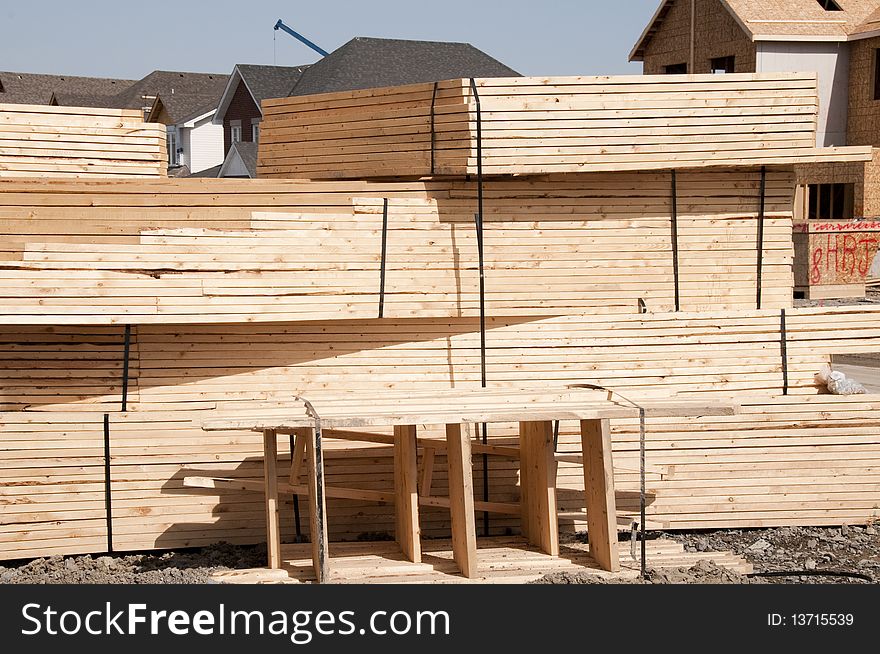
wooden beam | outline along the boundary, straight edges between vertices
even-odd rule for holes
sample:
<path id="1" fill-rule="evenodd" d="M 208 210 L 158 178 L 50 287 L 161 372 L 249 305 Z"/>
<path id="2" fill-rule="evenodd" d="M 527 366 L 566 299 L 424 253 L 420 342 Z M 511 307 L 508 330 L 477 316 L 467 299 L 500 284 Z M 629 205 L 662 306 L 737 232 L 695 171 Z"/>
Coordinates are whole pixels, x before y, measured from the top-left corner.
<path id="1" fill-rule="evenodd" d="M 606 419 L 581 421 L 581 436 L 584 466 L 584 479 L 590 554 L 603 569 L 615 572 L 620 570 L 617 536 L 616 504 L 610 429 L 610 421 Z"/>
<path id="2" fill-rule="evenodd" d="M 460 424 L 447 424 L 446 428 L 447 442 L 447 458 L 450 507 L 452 528 L 453 556 L 464 577 L 473 578 L 477 576 L 477 556 L 471 452 L 471 443 L 467 433 L 463 431 Z"/>
<path id="3" fill-rule="evenodd" d="M 511 503 L 474 501 L 474 508 L 475 512 L 486 512 L 516 516 L 520 515 L 520 505 Z M 422 506 L 449 508 L 451 504 L 449 498 L 445 497 L 427 497 L 421 496 L 418 503 Z"/>
<path id="4" fill-rule="evenodd" d="M 294 441 L 294 447 L 291 456 L 290 474 L 289 479 L 291 485 L 297 485 L 302 471 L 302 467 L 305 457 L 306 443 L 309 436 L 309 430 L 305 429 L 299 429 L 293 431 Z"/>
<path id="5" fill-rule="evenodd" d="M 559 548 L 556 491 L 556 466 L 552 423 L 548 421 L 539 422 L 521 422 L 519 426 L 520 440 L 521 513 L 524 534 L 531 544 L 539 547 L 547 554 L 558 556 Z"/>
<path id="6" fill-rule="evenodd" d="M 424 498 L 430 497 L 433 475 L 433 470 L 436 450 L 432 447 L 425 447 L 422 456 L 422 469 L 419 486 L 419 495 Z"/>
<path id="7" fill-rule="evenodd" d="M 265 430 L 263 434 L 264 452 L 264 475 L 268 561 L 269 569 L 277 569 L 281 567 L 281 544 L 278 502 L 277 457 L 277 436 L 275 430 Z"/>
<path id="8" fill-rule="evenodd" d="M 417 446 L 416 429 L 414 425 L 394 427 L 394 473 L 396 528 L 396 539 L 408 560 L 417 563 L 421 562 L 418 490 Z"/>

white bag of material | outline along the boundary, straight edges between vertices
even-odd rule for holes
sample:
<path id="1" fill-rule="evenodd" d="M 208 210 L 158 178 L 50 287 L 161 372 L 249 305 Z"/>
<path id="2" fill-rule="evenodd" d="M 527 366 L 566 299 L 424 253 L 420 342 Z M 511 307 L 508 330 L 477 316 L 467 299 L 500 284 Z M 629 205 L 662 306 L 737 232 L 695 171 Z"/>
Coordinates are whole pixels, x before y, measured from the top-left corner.
<path id="1" fill-rule="evenodd" d="M 828 390 L 831 394 L 844 396 L 847 395 L 866 394 L 867 390 L 862 384 L 852 379 L 847 378 L 843 372 L 838 371 L 834 371 L 831 367 L 826 365 L 816 376 L 817 380 L 826 386 Z"/>

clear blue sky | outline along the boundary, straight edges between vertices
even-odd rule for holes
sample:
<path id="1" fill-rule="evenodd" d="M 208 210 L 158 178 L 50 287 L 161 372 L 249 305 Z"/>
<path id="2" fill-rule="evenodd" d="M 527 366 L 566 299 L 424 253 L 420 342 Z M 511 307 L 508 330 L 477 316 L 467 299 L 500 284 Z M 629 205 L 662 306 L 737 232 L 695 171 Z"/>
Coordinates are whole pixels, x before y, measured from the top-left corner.
<path id="1" fill-rule="evenodd" d="M 430 0 L 311 0 L 307 2 L 271 0 L 191 0 L 134 2 L 130 0 L 1 0 L 0 5 L 0 70 L 128 78 L 138 78 L 155 69 L 227 73 L 235 63 L 273 63 L 273 26 L 278 17 L 329 51 L 355 36 L 368 36 L 470 42 L 526 75 L 559 75 L 640 73 L 640 66 L 626 63 L 628 53 L 660 0 Z M 277 32 L 277 64 L 286 65 L 312 63 L 316 55 L 282 32 Z"/>

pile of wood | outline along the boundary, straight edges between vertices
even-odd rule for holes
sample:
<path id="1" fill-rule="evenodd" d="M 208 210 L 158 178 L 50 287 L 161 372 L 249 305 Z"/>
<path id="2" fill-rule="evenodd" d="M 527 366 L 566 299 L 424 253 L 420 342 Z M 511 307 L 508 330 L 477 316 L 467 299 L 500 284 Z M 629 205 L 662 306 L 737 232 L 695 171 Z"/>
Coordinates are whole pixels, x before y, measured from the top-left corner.
<path id="1" fill-rule="evenodd" d="M 103 496 L 104 414 L 108 415 L 114 548 L 125 550 L 201 545 L 222 540 L 256 543 L 264 538 L 262 495 L 245 490 L 187 488 L 183 480 L 190 475 L 258 481 L 262 468 L 260 436 L 249 432 L 206 434 L 199 425 L 212 414 L 245 411 L 261 402 L 287 402 L 299 392 L 342 389 L 423 391 L 480 387 L 479 321 L 469 318 L 306 322 L 250 325 L 139 326 L 131 328 L 126 412 L 121 412 L 124 375 L 124 331 L 122 327 L 5 327 L 0 330 L 0 365 L 5 413 L 0 414 L 0 495 L 7 504 L 0 522 L 0 556 L 5 558 L 101 550 L 106 546 Z M 648 423 L 649 525 L 671 528 L 853 523 L 877 518 L 880 405 L 875 398 L 819 395 L 813 376 L 834 352 L 880 352 L 880 310 L 842 308 L 786 310 L 786 356 L 781 338 L 781 311 L 693 313 L 489 319 L 487 360 L 490 388 L 505 388 L 536 384 L 594 383 L 610 387 L 635 400 L 677 394 L 742 403 L 740 416 L 682 420 L 651 418 Z M 327 485 L 388 493 L 393 463 L 390 447 L 377 437 L 376 444 L 327 441 Z M 559 503 L 565 529 L 585 526 L 577 424 L 560 424 Z M 618 511 L 626 528 L 638 508 L 638 430 L 633 419 L 613 422 Z M 392 506 L 362 500 L 330 498 L 331 539 L 350 539 L 367 532 L 394 531 Z M 518 501 L 517 461 L 495 454 L 489 457 L 490 502 L 507 503 Z M 431 495 L 444 497 L 448 489 L 442 450 L 428 464 L 422 458 L 421 478 L 429 465 Z M 449 513 L 441 508 L 422 511 L 422 532 L 435 536 L 447 535 Z M 517 446 L 515 427 L 490 429 L 490 451 Z M 519 528 L 517 515 L 492 515 L 493 534 Z M 482 500 L 482 451 L 475 445 L 476 500 Z M 289 495 L 282 512 L 285 539 L 295 534 Z M 280 442 L 282 457 L 290 455 L 288 443 Z"/>
<path id="2" fill-rule="evenodd" d="M 85 195 L 94 206 L 80 207 L 85 186 L 15 186 L 0 195 L 0 216 L 9 216 L 4 262 L 0 262 L 0 292 L 7 324 L 90 324 L 306 320 L 378 317 L 381 300 L 384 318 L 478 316 L 479 306 L 478 250 L 474 220 L 475 184 L 458 181 L 371 184 L 341 182 L 322 194 L 325 183 L 263 182 L 249 184 L 247 199 L 239 197 L 241 185 L 188 181 L 107 186 L 107 194 Z M 579 314 L 585 311 L 622 314 L 674 309 L 677 282 L 680 308 L 690 311 L 756 307 L 761 174 L 752 170 L 680 172 L 675 179 L 676 219 L 673 223 L 673 185 L 670 173 L 595 174 L 567 180 L 492 180 L 485 187 L 484 249 L 487 309 L 491 315 Z M 791 173 L 780 171 L 766 174 L 761 265 L 762 306 L 782 308 L 791 303 Z M 282 202 L 292 208 L 284 213 L 269 204 Z M 382 284 L 383 225 L 385 229 L 384 288 Z M 40 220 L 20 220 L 22 209 Z"/>
<path id="3" fill-rule="evenodd" d="M 167 175 L 166 133 L 164 124 L 143 123 L 143 113 L 137 110 L 0 104 L 0 177 L 163 177 Z"/>
<path id="4" fill-rule="evenodd" d="M 815 135 L 818 106 L 817 77 L 812 73 L 776 73 L 755 75 L 656 76 L 524 78 L 481 79 L 473 81 L 462 79 L 426 84 L 265 100 L 258 161 L 258 176 L 324 179 L 395 176 L 466 175 L 478 173 L 478 144 L 486 175 L 530 174 L 769 165 L 853 160 L 854 152 L 865 162 L 871 158 L 870 148 L 815 149 Z"/>

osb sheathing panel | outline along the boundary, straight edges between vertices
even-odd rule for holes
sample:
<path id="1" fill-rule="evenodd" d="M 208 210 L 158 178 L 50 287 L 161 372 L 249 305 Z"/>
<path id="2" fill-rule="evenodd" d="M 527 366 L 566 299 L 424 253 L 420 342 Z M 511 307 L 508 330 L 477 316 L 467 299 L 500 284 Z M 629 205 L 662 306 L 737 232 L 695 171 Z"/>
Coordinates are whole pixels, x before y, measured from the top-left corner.
<path id="1" fill-rule="evenodd" d="M 695 65 L 692 74 L 711 73 L 711 59 L 735 55 L 735 73 L 756 73 L 756 47 L 719 0 L 697 0 L 695 19 Z M 690 56 L 691 2 L 687 0 L 675 2 L 663 22 L 645 50 L 644 74 L 662 74 L 665 66 L 689 62 Z"/>

